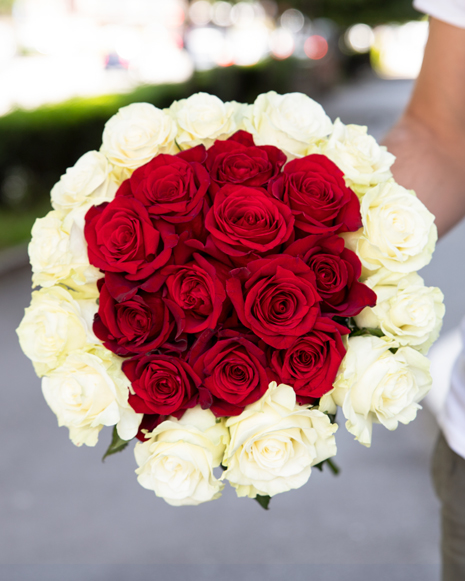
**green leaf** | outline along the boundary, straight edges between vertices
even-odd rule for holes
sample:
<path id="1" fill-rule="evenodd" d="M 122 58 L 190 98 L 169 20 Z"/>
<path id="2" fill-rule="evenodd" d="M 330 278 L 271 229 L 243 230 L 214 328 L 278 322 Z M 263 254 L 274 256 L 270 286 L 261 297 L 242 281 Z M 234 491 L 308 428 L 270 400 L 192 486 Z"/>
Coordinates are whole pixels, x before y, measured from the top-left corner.
<path id="1" fill-rule="evenodd" d="M 371 335 L 379 337 L 383 337 L 384 335 L 383 331 L 381 329 L 375 328 L 367 328 L 367 330 Z"/>
<path id="2" fill-rule="evenodd" d="M 385 335 L 384 334 L 381 329 L 375 328 L 363 328 L 355 331 L 350 335 L 351 337 L 367 335 L 370 335 L 378 337 L 382 337 Z"/>
<path id="3" fill-rule="evenodd" d="M 354 337 L 359 336 L 366 335 L 365 329 L 358 329 L 350 334 L 350 337 Z"/>
<path id="4" fill-rule="evenodd" d="M 260 505 L 260 506 L 266 510 L 270 509 L 269 508 L 269 505 L 271 498 L 270 496 L 266 495 L 265 496 L 257 495 L 255 498 L 255 499 Z"/>
<path id="5" fill-rule="evenodd" d="M 340 473 L 340 469 L 331 459 L 327 459 L 312 467 L 319 469 L 317 470 L 323 471 L 323 468 L 325 464 L 327 464 L 334 475 L 338 475 Z"/>
<path id="6" fill-rule="evenodd" d="M 336 413 L 332 414 L 327 412 L 325 412 L 328 417 L 329 417 L 330 421 L 332 424 L 336 423 Z"/>
<path id="7" fill-rule="evenodd" d="M 129 441 L 124 440 L 120 438 L 117 432 L 116 426 L 114 426 L 113 431 L 112 440 L 109 446 L 102 459 L 102 462 L 104 462 L 106 457 L 121 451 L 125 449 L 129 443 Z"/>
<path id="8" fill-rule="evenodd" d="M 354 323 L 353 319 L 349 319 L 348 317 L 344 317 L 334 316 L 333 319 L 336 322 L 350 329 L 356 327 L 355 323 Z"/>
<path id="9" fill-rule="evenodd" d="M 340 472 L 340 468 L 330 459 L 327 459 L 326 462 L 333 473 L 333 474 L 337 476 Z"/>

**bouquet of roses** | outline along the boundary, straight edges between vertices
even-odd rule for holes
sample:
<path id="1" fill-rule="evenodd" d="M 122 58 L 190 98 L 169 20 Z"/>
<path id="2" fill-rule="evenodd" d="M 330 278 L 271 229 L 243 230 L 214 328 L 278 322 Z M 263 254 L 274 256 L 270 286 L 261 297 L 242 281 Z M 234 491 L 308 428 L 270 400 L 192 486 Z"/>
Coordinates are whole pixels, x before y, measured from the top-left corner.
<path id="1" fill-rule="evenodd" d="M 33 299 L 18 330 L 21 346 L 42 379 L 44 397 L 75 445 L 95 446 L 102 426 L 115 426 L 107 455 L 123 449 L 134 437 L 138 482 L 173 505 L 196 504 L 218 498 L 226 480 L 242 495 L 258 499 L 265 507 L 270 496 L 303 486 L 315 466 L 320 467 L 336 454 L 336 409 L 341 406 L 347 428 L 363 445 L 370 446 L 373 421 L 391 430 L 414 419 L 431 382 L 426 352 L 439 333 L 444 310 L 440 289 L 426 287 L 416 272 L 430 261 L 437 237 L 434 218 L 414 194 L 395 183 L 389 170 L 394 158 L 361 127 L 330 121 L 321 106 L 301 93 L 281 95 L 272 92 L 260 95 L 252 106 L 223 101 L 202 92 L 162 110 L 145 103 L 123 107 L 105 126 L 101 150 L 88 152 L 60 179 L 51 192 L 53 210 L 34 224 L 29 251 L 33 272 Z"/>

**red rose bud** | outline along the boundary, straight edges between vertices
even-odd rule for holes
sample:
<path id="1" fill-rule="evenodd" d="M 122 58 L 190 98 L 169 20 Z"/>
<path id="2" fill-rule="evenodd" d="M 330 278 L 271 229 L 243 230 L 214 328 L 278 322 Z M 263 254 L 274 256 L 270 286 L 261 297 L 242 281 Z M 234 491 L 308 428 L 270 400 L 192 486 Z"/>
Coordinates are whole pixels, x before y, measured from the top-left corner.
<path id="1" fill-rule="evenodd" d="M 204 387 L 212 394 L 213 400 L 210 409 L 217 416 L 233 416 L 238 415 L 243 411 L 244 407 L 260 399 L 267 389 L 272 378 L 264 351 L 254 344 L 240 336 L 221 340 L 201 355 L 194 365 L 194 369 L 201 379 Z"/>
<path id="2" fill-rule="evenodd" d="M 226 141 L 217 140 L 208 150 L 206 164 L 212 181 L 209 192 L 214 196 L 221 187 L 227 184 L 234 184 L 255 187 L 266 186 L 269 180 L 278 175 L 287 158 L 284 153 L 274 146 L 255 146 L 252 135 L 244 131 L 238 131 Z"/>
<path id="3" fill-rule="evenodd" d="M 377 297 L 375 293 L 365 284 L 358 282 L 361 272 L 361 262 L 355 253 L 345 248 L 343 239 L 337 236 L 322 237 L 314 236 L 309 236 L 291 244 L 286 250 L 286 254 L 300 257 L 315 273 L 318 292 L 322 299 L 321 308 L 322 312 L 345 317 L 356 316 L 363 308 L 375 306 Z"/>
<path id="4" fill-rule="evenodd" d="M 127 196 L 136 198 L 147 208 L 150 215 L 175 224 L 189 222 L 193 220 L 202 209 L 204 198 L 210 184 L 209 174 L 201 164 L 207 155 L 204 146 L 199 146 L 176 155 L 160 154 L 143 166 L 135 170 L 130 179 L 125 181 L 118 191 L 117 196 Z"/>
<path id="5" fill-rule="evenodd" d="M 161 423 L 166 420 L 170 416 L 165 416 L 157 414 L 144 414 L 136 436 L 137 439 L 143 442 L 146 441 L 146 434 L 151 432 Z M 180 418 L 184 414 L 184 410 L 180 413 Z"/>
<path id="6" fill-rule="evenodd" d="M 229 271 L 216 261 L 206 259 L 195 252 L 194 256 L 195 260 L 183 266 L 167 266 L 160 272 L 161 276 L 166 277 L 164 296 L 173 313 L 180 330 L 187 333 L 199 333 L 207 329 L 214 329 L 222 316 L 229 301 L 225 304 L 226 296 L 224 284 Z"/>
<path id="7" fill-rule="evenodd" d="M 342 360 L 346 351 L 341 338 L 341 334 L 348 334 L 349 330 L 328 318 L 321 317 L 317 320 L 311 332 L 304 336 L 297 338 L 287 349 L 274 351 L 271 356 L 271 366 L 278 375 L 282 383 L 292 386 L 297 396 L 297 401 L 302 404 L 314 403 L 314 401 L 330 391 Z"/>
<path id="8" fill-rule="evenodd" d="M 256 259 L 266 254 L 279 252 L 281 245 L 293 236 L 294 219 L 290 210 L 286 205 L 270 196 L 262 188 L 253 188 L 242 186 L 226 185 L 216 194 L 213 206 L 207 214 L 205 226 L 210 233 L 211 241 L 220 251 L 229 256 L 237 265 L 244 265 L 250 260 Z"/>
<path id="9" fill-rule="evenodd" d="M 159 354 L 149 354 L 124 361 L 122 369 L 131 382 L 133 393 L 129 393 L 129 404 L 137 413 L 169 415 L 178 414 L 196 405 L 199 400 L 198 389 L 200 385 L 200 379 L 188 364 L 177 357 Z"/>
<path id="10" fill-rule="evenodd" d="M 354 192 L 345 185 L 343 173 L 337 166 L 324 155 L 314 154 L 290 161 L 284 168 L 283 173 L 269 185 L 270 192 L 277 198 L 289 205 L 295 217 L 295 227 L 305 234 L 324 234 L 347 231 L 355 231 L 362 226 L 359 201 Z"/>
<path id="11" fill-rule="evenodd" d="M 111 202 L 91 207 L 87 213 L 85 219 L 86 223 L 84 232 L 88 247 L 88 254 L 89 260 L 92 265 L 105 271 L 124 273 L 126 278 L 131 281 L 136 281 L 150 276 L 153 272 L 166 264 L 171 257 L 172 249 L 176 244 L 178 239 L 173 226 L 160 220 L 152 222 L 146 209 L 138 200 L 121 196 L 116 198 Z"/>
<path id="12" fill-rule="evenodd" d="M 302 260 L 285 255 L 250 262 L 247 267 L 232 271 L 232 278 L 227 281 L 227 292 L 243 325 L 250 329 L 267 344 L 278 349 L 289 347 L 296 338 L 310 331 L 320 313 L 320 297 L 316 289 L 316 282 L 314 273 Z"/>
<path id="13" fill-rule="evenodd" d="M 174 320 L 160 293 L 146 293 L 142 292 L 125 301 L 117 302 L 109 293 L 106 284 L 102 284 L 100 289 L 99 308 L 94 320 L 93 329 L 95 334 L 103 343 L 106 348 L 120 356 L 124 356 L 145 353 L 162 346 L 168 339 L 174 327 Z"/>

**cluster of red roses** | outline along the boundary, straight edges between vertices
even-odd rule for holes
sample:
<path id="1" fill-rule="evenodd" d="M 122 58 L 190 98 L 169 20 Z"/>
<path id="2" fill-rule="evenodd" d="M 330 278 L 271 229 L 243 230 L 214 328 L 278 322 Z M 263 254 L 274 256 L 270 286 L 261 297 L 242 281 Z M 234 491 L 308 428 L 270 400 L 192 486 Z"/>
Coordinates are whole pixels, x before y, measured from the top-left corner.
<path id="1" fill-rule="evenodd" d="M 345 184 L 342 172 L 326 156 L 314 154 L 286 163 L 286 155 L 274 146 L 255 146 L 251 134 L 241 131 L 225 141 L 217 141 L 207 150 L 201 145 L 175 155 L 158 155 L 122 184 L 112 202 L 90 208 L 86 216 L 85 232 L 90 263 L 105 273 L 99 284 L 99 309 L 94 321 L 94 333 L 110 351 L 127 358 L 122 366 L 133 387 L 128 401 L 136 412 L 145 414 L 141 428 L 151 429 L 169 414 L 180 418 L 186 409 L 198 404 L 219 416 L 236 415 L 263 395 L 272 379 L 293 386 L 299 403 L 311 403 L 330 390 L 345 351 L 340 336 L 350 332 L 333 317 L 350 317 L 376 302 L 376 294 L 358 281 L 361 271 L 360 261 L 337 234 L 361 227 L 359 201 Z"/>

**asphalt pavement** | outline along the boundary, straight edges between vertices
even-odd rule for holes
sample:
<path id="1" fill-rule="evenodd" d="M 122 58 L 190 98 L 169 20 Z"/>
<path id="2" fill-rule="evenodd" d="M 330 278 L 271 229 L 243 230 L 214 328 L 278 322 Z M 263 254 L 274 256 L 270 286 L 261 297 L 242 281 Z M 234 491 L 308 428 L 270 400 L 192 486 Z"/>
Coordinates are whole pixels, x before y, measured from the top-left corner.
<path id="1" fill-rule="evenodd" d="M 251 499 L 237 499 L 232 488 L 226 488 L 222 499 L 196 507 L 173 508 L 137 483 L 132 449 L 100 462 L 111 436 L 109 429 L 102 431 L 96 448 L 76 448 L 69 442 L 67 429 L 57 427 L 56 418 L 46 405 L 31 364 L 21 352 L 14 332 L 30 299 L 30 271 L 25 267 L 0 277 L 0 443 L 0 581 L 75 581 L 122 581 L 127 579 L 214 580 L 325 580 L 433 581 L 439 579 L 439 508 L 429 477 L 430 456 L 438 431 L 434 420 L 426 409 L 420 412 L 416 421 L 391 433 L 376 425 L 371 449 L 362 448 L 342 426 L 337 435 L 340 476 L 314 470 L 308 484 L 301 489 L 274 497 L 267 512 Z M 370 77 L 338 90 L 322 102 L 332 117 L 340 116 L 343 121 L 366 124 L 378 139 L 395 120 L 407 101 L 412 83 L 405 81 L 380 81 Z M 456 270 L 458 248 L 464 248 L 465 229 L 462 225 L 440 243 L 432 264 L 422 271 L 428 284 L 440 286 L 446 294 L 446 331 L 456 325 L 464 311 L 462 294 L 456 290 L 465 287 L 465 272 Z"/>

